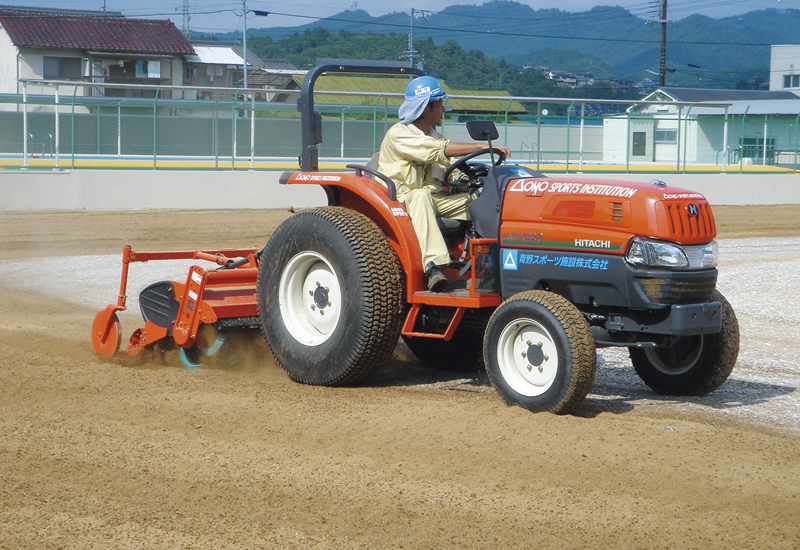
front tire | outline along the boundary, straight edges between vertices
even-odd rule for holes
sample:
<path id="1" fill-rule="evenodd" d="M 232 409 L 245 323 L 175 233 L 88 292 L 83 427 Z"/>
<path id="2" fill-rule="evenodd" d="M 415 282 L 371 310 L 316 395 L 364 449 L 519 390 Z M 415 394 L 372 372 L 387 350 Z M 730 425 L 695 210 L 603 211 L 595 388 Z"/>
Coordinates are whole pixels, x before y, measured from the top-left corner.
<path id="1" fill-rule="evenodd" d="M 593 383 L 596 369 L 596 353 L 594 341 L 588 324 L 578 309 L 564 297 L 545 291 L 525 291 L 514 296 L 500 305 L 490 319 L 484 340 L 484 358 L 488 375 L 494 387 L 508 404 L 520 406 L 533 412 L 549 411 L 558 414 L 569 414 L 584 400 Z"/>
<path id="2" fill-rule="evenodd" d="M 655 392 L 662 395 L 691 396 L 704 395 L 713 391 L 722 385 L 733 370 L 738 356 L 739 342 L 739 332 L 738 321 L 732 307 L 722 294 L 715 290 L 711 300 L 721 302 L 722 327 L 720 333 L 681 337 L 669 347 L 647 348 L 643 349 L 631 348 L 629 354 L 636 373 Z"/>
<path id="3" fill-rule="evenodd" d="M 354 383 L 371 374 L 388 360 L 399 338 L 403 308 L 403 283 L 396 255 L 378 226 L 362 214 L 342 207 L 326 207 L 306 210 L 293 216 L 281 224 L 270 238 L 261 255 L 257 285 L 257 303 L 262 331 L 275 358 L 293 380 L 306 384 L 334 386 Z"/>

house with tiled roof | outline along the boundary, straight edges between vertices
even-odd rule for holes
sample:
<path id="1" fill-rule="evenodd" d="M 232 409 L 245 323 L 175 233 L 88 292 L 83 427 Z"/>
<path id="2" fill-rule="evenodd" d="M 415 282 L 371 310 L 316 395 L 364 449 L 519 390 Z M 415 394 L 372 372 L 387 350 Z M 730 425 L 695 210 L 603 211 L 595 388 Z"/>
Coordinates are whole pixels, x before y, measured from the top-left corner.
<path id="1" fill-rule="evenodd" d="M 0 6 L 0 93 L 22 93 L 22 80 L 52 80 L 85 83 L 79 90 L 79 95 L 103 95 L 129 97 L 140 97 L 154 95 L 154 91 L 126 88 L 103 88 L 91 84 L 140 84 L 161 86 L 182 85 L 184 73 L 184 56 L 196 54 L 192 45 L 170 20 L 128 19 L 117 12 L 39 9 Z M 54 87 L 29 85 L 29 93 L 53 94 Z M 64 92 L 72 93 L 74 86 L 63 87 Z"/>

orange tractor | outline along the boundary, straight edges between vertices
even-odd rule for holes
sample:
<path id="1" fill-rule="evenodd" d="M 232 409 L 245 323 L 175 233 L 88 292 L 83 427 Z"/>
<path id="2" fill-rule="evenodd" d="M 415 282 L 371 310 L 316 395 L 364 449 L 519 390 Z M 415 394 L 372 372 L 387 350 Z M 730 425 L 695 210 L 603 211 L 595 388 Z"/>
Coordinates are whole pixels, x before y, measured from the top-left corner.
<path id="1" fill-rule="evenodd" d="M 212 267 L 192 266 L 185 281 L 158 282 L 142 290 L 139 300 L 145 324 L 132 334 L 126 352 L 133 356 L 158 342 L 178 345 L 184 358 L 186 350 L 216 352 L 228 330 L 260 328 L 273 355 L 292 380 L 315 385 L 349 385 L 367 377 L 387 361 L 401 337 L 422 363 L 437 368 L 470 369 L 485 367 L 492 384 L 506 402 L 532 410 L 568 414 L 586 398 L 595 377 L 597 347 L 626 346 L 636 372 L 658 394 L 699 395 L 713 391 L 725 381 L 735 365 L 739 343 L 738 324 L 733 309 L 717 289 L 715 222 L 708 202 L 702 195 L 654 181 L 640 184 L 547 176 L 520 165 L 503 164 L 502 152 L 491 145 L 498 133 L 491 122 L 467 123 L 472 139 L 487 141 L 487 148 L 462 158 L 453 167 L 467 176 L 476 198 L 469 206 L 471 221 L 443 227 L 452 255 L 447 292 L 433 293 L 426 290 L 419 246 L 408 215 L 397 199 L 393 181 L 365 166 L 349 165 L 350 172 L 318 172 L 321 118 L 314 110 L 313 90 L 316 79 L 325 72 L 418 75 L 417 69 L 349 61 L 340 65 L 318 65 L 304 79 L 299 105 L 302 117 L 303 147 L 299 171 L 283 173 L 282 185 L 319 184 L 326 191 L 329 206 L 300 211 L 281 223 L 263 249 L 174 252 L 136 252 L 125 246 L 119 300 L 97 314 L 91 330 L 96 353 L 111 358 L 121 345 L 118 312 L 125 309 L 128 267 L 135 262 L 185 258 L 212 261 Z M 201 342 L 198 332 L 210 324 L 220 336 L 214 343 Z M 488 155 L 489 162 L 473 160 Z"/>

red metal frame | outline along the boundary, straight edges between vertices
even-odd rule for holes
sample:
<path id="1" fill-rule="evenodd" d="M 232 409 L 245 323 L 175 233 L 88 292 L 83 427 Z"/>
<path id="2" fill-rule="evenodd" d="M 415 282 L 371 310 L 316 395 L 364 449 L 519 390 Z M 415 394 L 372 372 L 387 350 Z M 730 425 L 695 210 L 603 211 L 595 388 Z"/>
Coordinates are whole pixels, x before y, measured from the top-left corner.
<path id="1" fill-rule="evenodd" d="M 128 276 L 130 263 L 166 260 L 195 259 L 208 261 L 222 267 L 229 266 L 239 258 L 243 258 L 239 265 L 225 269 L 219 268 L 208 270 L 196 265 L 191 267 L 185 283 L 173 283 L 174 294 L 180 305 L 179 312 L 171 331 L 175 342 L 186 349 L 194 344 L 200 323 L 212 323 L 221 318 L 257 316 L 256 297 L 257 262 L 255 256 L 259 249 L 228 249 L 197 251 L 136 252 L 129 246 L 124 246 L 122 260 L 123 265 L 118 296 L 116 305 L 110 305 L 96 315 L 92 329 L 93 346 L 99 355 L 109 357 L 115 353 L 119 346 L 119 322 L 116 313 L 126 309 Z M 131 337 L 126 351 L 130 355 L 137 355 L 146 346 L 169 336 L 170 330 L 146 321 L 145 326 L 136 330 Z"/>

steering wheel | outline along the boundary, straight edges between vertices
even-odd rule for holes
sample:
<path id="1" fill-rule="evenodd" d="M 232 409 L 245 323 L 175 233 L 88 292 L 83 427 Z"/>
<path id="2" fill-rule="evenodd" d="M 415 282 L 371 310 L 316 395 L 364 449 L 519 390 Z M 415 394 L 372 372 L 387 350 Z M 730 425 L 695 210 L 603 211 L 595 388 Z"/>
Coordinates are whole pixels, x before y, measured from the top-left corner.
<path id="1" fill-rule="evenodd" d="M 479 176 L 485 175 L 485 165 L 482 164 L 470 165 L 469 161 L 476 157 L 493 153 L 498 157 L 495 163 L 495 167 L 505 160 L 505 155 L 502 150 L 493 147 L 489 148 L 487 147 L 471 153 L 462 157 L 448 168 L 444 175 L 444 181 L 448 182 L 452 173 L 456 170 L 459 170 L 466 175 L 471 182 Z"/>

